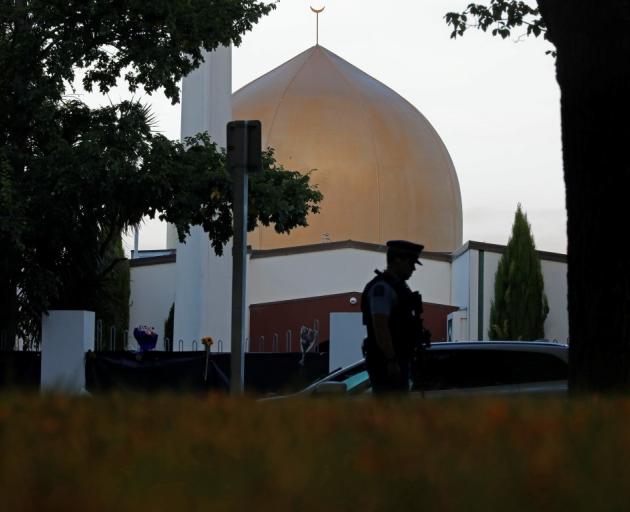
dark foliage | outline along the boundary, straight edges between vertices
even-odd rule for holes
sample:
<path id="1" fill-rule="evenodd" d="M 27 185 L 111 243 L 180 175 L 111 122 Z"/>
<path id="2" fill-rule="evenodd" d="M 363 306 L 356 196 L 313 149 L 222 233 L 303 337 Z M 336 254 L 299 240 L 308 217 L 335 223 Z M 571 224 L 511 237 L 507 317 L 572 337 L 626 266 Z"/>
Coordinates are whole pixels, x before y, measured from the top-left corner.
<path id="1" fill-rule="evenodd" d="M 563 161 L 566 190 L 568 252 L 568 299 L 570 354 L 570 389 L 575 392 L 629 392 L 630 387 L 630 258 L 617 247 L 623 237 L 623 221 L 627 216 L 627 191 L 630 186 L 630 162 L 626 149 L 630 134 L 630 65 L 630 0 L 616 0 L 597 2 L 590 0 L 537 0 L 537 9 L 517 0 L 491 0 L 485 4 L 470 4 L 464 13 L 450 13 L 445 17 L 454 29 L 453 37 L 462 34 L 469 25 L 467 16 L 471 15 L 477 21 L 471 25 L 485 30 L 491 26 L 499 30 L 494 34 L 506 37 L 512 29 L 527 22 L 541 30 L 527 29 L 531 35 L 543 34 L 556 48 L 556 74 L 561 93 Z"/>

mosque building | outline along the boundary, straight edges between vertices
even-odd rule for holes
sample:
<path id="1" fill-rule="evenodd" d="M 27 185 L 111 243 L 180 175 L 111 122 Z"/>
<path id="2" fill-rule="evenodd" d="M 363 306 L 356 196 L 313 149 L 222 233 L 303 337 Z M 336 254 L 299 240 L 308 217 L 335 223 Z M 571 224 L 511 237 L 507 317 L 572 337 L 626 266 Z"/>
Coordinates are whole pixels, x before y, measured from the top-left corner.
<path id="1" fill-rule="evenodd" d="M 289 234 L 277 234 L 272 227 L 259 227 L 249 234 L 247 270 L 248 344 L 249 351 L 300 351 L 300 333 L 306 326 L 316 332 L 319 343 L 343 343 L 331 336 L 331 315 L 360 312 L 360 293 L 375 271 L 385 267 L 385 241 L 402 238 L 423 244 L 422 264 L 408 283 L 423 294 L 426 321 L 435 341 L 487 339 L 495 272 L 504 246 L 462 240 L 462 201 L 456 170 L 443 141 L 430 123 L 407 99 L 321 45 L 315 45 L 235 92 L 231 98 L 231 119 L 259 119 L 262 124 L 262 144 L 274 148 L 276 159 L 287 169 L 308 173 L 323 195 L 320 214 L 308 216 L 309 227 L 295 229 Z M 195 347 L 191 339 L 207 335 L 221 341 L 216 348 L 229 351 L 229 328 L 221 321 L 230 309 L 229 280 L 224 272 L 212 282 L 212 268 L 229 268 L 204 251 L 198 271 L 183 259 L 195 246 L 178 244 L 173 229 L 169 229 L 165 251 L 140 251 L 131 262 L 132 291 L 130 325 L 152 324 L 161 335 L 171 304 L 176 304 L 174 349 Z M 566 255 L 539 251 L 550 309 L 545 328 L 547 338 L 567 342 Z M 192 323 L 179 314 L 201 301 L 201 316 L 207 323 L 199 330 L 186 332 L 180 325 Z M 215 298 L 183 300 L 179 295 L 193 287 L 221 290 Z M 183 82 L 182 129 L 184 134 L 185 116 L 197 115 L 189 99 L 196 91 Z M 197 124 L 189 129 L 200 131 Z"/>

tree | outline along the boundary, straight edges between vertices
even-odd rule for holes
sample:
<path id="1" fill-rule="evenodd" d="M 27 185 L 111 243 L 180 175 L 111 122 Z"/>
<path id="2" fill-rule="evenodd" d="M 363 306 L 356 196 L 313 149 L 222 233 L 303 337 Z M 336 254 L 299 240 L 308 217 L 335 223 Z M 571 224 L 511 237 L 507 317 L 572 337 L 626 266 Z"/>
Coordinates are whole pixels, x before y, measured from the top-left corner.
<path id="1" fill-rule="evenodd" d="M 158 216 L 176 225 L 182 241 L 192 224 L 203 225 L 218 254 L 232 235 L 231 210 L 231 177 L 226 170 L 224 153 L 203 133 L 178 143 L 153 132 L 151 113 L 138 102 L 128 101 L 92 110 L 66 93 L 78 69 L 84 69 L 83 87 L 107 92 L 122 77 L 132 92 L 141 86 L 149 93 L 161 88 L 174 103 L 179 99 L 178 81 L 203 61 L 203 50 L 211 51 L 221 45 L 240 44 L 241 35 L 275 7 L 255 0 L 125 0 L 0 0 L 0 187 L 0 331 L 7 339 L 37 333 L 42 312 L 52 308 L 85 308 L 94 305 L 111 275 L 125 258 L 109 258 L 123 231 L 146 216 Z M 321 194 L 309 184 L 309 177 L 276 166 L 272 149 L 264 153 L 265 171 L 251 181 L 249 226 L 273 223 L 280 233 L 305 224 L 308 214 L 317 212 Z"/>
<path id="2" fill-rule="evenodd" d="M 446 22 L 453 27 L 452 38 L 461 37 L 468 28 L 476 28 L 486 32 L 490 29 L 493 36 L 499 36 L 504 39 L 510 36 L 514 28 L 525 27 L 527 36 L 533 35 L 537 37 L 542 35 L 545 39 L 549 39 L 546 25 L 538 9 L 532 7 L 523 1 L 505 0 L 490 0 L 489 5 L 470 3 L 462 13 L 450 12 L 445 15 Z M 475 20 L 469 24 L 469 19 Z M 552 51 L 550 53 L 556 54 Z"/>
<path id="3" fill-rule="evenodd" d="M 595 391 L 628 392 L 630 388 L 630 260 L 620 246 L 623 239 L 623 220 L 627 215 L 627 191 L 630 187 L 630 161 L 626 150 L 630 134 L 630 32 L 627 27 L 630 20 L 630 0 L 612 0 L 605 2 L 590 0 L 537 0 L 538 10 L 521 1 L 491 0 L 488 5 L 471 4 L 463 14 L 447 14 L 446 19 L 454 28 L 453 37 L 463 34 L 471 17 L 477 22 L 471 26 L 499 28 L 497 35 L 507 37 L 511 30 L 524 24 L 521 15 L 535 19 L 541 33 L 555 45 L 557 79 L 561 92 L 563 162 L 566 193 L 568 247 L 568 299 L 570 350 L 570 387 L 572 391 Z"/>
<path id="4" fill-rule="evenodd" d="M 511 236 L 499 263 L 495 278 L 494 298 L 491 305 L 489 334 L 490 340 L 534 340 L 544 338 L 544 323 L 549 310 L 548 303 L 545 293 L 540 261 L 535 246 L 529 223 L 519 203 L 516 211 Z"/>

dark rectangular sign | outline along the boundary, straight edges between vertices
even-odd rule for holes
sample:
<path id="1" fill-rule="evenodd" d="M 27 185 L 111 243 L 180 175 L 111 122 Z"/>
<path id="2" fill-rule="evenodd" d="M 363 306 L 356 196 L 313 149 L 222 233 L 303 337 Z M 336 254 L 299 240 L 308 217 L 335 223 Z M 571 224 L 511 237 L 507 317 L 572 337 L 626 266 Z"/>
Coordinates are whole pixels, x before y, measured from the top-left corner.
<path id="1" fill-rule="evenodd" d="M 261 122 L 257 120 L 240 121 L 232 121 L 227 124 L 227 152 L 229 171 L 233 172 L 237 169 L 241 168 L 246 168 L 248 172 L 255 172 L 262 171 L 261 146 Z"/>

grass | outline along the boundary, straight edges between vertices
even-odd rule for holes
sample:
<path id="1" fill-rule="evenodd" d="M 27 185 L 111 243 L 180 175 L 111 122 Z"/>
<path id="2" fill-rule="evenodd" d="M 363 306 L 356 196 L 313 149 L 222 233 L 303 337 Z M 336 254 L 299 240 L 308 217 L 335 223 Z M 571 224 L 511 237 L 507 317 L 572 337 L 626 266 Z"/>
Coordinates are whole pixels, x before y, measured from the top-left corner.
<path id="1" fill-rule="evenodd" d="M 119 395 L 90 397 L 42 396 L 34 394 L 0 394 L 0 510 L 118 511 L 234 510 L 275 511 L 480 510 L 625 510 L 629 507 L 630 399 L 498 399 L 370 401 L 324 400 L 262 402 L 211 395 L 200 397 L 173 395 Z"/>

